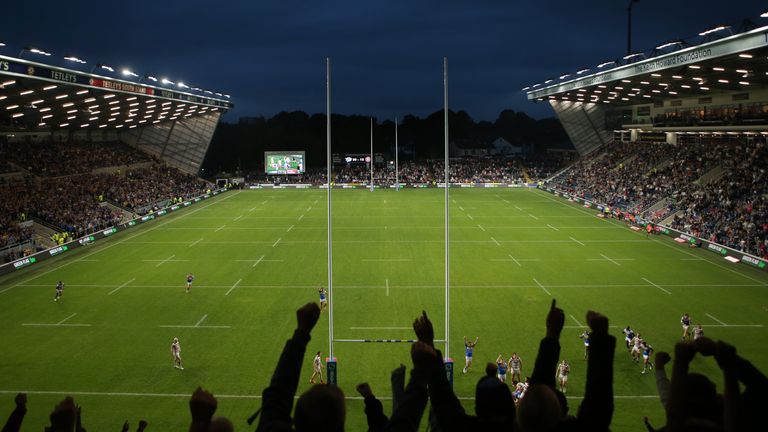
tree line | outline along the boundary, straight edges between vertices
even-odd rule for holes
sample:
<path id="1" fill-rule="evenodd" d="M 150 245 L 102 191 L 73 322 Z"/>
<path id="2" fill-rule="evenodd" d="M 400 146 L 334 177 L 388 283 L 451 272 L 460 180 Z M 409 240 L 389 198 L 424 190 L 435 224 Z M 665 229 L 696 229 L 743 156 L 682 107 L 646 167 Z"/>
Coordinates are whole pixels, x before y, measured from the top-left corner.
<path id="1" fill-rule="evenodd" d="M 272 117 L 257 117 L 241 118 L 238 123 L 221 123 L 217 128 L 203 165 L 206 173 L 237 170 L 259 170 L 263 168 L 265 151 L 305 151 L 309 168 L 324 166 L 326 159 L 326 114 L 309 114 L 302 111 L 279 112 Z M 548 148 L 572 148 L 569 138 L 556 118 L 534 119 L 523 113 L 508 109 L 502 111 L 494 122 L 486 121 L 475 122 L 466 111 L 449 111 L 449 136 L 451 141 L 462 142 L 473 141 L 489 143 L 501 136 L 513 145 L 531 148 L 535 154 L 545 154 Z M 398 121 L 398 147 L 401 160 L 440 158 L 444 153 L 444 132 L 443 111 L 439 110 L 424 118 L 408 114 Z M 339 154 L 368 153 L 370 146 L 370 117 L 359 115 L 342 115 L 332 114 L 332 151 Z M 389 158 L 393 157 L 395 142 L 395 125 L 392 119 L 381 121 L 373 118 L 374 153 L 382 153 Z"/>

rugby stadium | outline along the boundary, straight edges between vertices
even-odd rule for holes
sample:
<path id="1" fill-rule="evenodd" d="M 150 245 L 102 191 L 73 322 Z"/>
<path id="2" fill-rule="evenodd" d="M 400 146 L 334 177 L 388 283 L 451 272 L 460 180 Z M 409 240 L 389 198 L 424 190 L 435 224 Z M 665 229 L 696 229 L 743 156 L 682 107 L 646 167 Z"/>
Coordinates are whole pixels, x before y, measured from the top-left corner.
<path id="1" fill-rule="evenodd" d="M 219 429 L 207 424 L 198 430 L 302 430 L 299 407 L 291 427 L 291 403 L 328 388 L 309 382 L 314 369 L 345 397 L 346 425 L 332 430 L 449 430 L 453 418 L 464 429 L 554 430 L 550 420 L 575 429 L 635 430 L 682 420 L 674 405 L 684 399 L 681 358 L 690 353 L 690 370 L 723 392 L 723 370 L 742 381 L 744 406 L 755 407 L 765 398 L 755 391 L 767 369 L 768 263 L 768 27 L 744 23 L 703 30 L 697 39 L 660 42 L 657 48 L 601 63 L 580 69 L 522 89 L 530 101 L 550 104 L 573 145 L 575 157 L 524 158 L 504 140 L 482 145 L 450 141 L 446 87 L 443 158 L 400 160 L 397 144 L 379 155 L 365 141 L 355 154 L 335 152 L 331 146 L 331 68 L 327 59 L 326 149 L 326 165 L 312 166 L 305 151 L 289 148 L 265 152 L 262 172 L 202 173 L 201 168 L 223 114 L 234 108 L 238 96 L 68 56 L 64 64 L 44 50 L 26 46 L 17 56 L 0 50 L 0 258 L 0 414 L 32 431 L 51 426 L 50 410 L 69 395 L 82 410 L 82 427 L 102 432 L 146 420 L 150 431 L 189 429 L 190 397 L 199 386 L 215 395 L 214 410 L 234 427 Z M 268 425 L 276 393 L 288 401 L 286 429 Z M 368 383 L 389 417 L 373 429 L 370 414 L 375 400 L 359 383 Z M 521 359 L 519 379 L 501 374 L 513 352 Z M 392 372 L 402 364 L 414 372 L 399 379 L 410 383 L 398 393 Z M 523 413 L 554 406 L 558 412 L 534 423 Z M 502 410 L 501 420 L 482 414 L 489 395 Z M 287 378 L 274 370 L 292 362 L 302 373 Z M 319 299 L 325 304 L 315 326 L 313 308 L 296 310 Z M 416 321 L 425 312 L 431 321 L 434 335 Z M 435 416 L 421 415 L 428 397 Z M 657 353 L 673 355 L 665 369 Z M 719 411 L 705 421 L 722 421 Z"/>

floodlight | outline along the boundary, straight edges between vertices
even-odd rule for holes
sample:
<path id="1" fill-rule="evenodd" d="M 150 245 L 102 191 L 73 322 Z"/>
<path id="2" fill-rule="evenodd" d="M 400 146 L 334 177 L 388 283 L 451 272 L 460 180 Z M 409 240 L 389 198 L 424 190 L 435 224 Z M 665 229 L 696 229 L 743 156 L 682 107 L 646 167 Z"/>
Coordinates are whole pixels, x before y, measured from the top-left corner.
<path id="1" fill-rule="evenodd" d="M 98 65 L 101 69 L 108 70 L 110 72 L 114 72 L 114 68 L 110 67 L 111 66 L 101 64 L 102 65 Z"/>
<path id="2" fill-rule="evenodd" d="M 699 33 L 699 36 L 705 36 L 709 34 L 721 31 L 729 28 L 729 26 L 721 26 L 723 25 L 716 27 Z"/>
<path id="3" fill-rule="evenodd" d="M 577 72 L 578 75 L 582 74 L 589 71 L 589 69 L 587 68 L 583 68 L 585 69 L 582 69 L 578 71 Z"/>
<path id="4" fill-rule="evenodd" d="M 82 64 L 86 64 L 87 62 L 75 56 L 67 56 L 63 58 L 65 60 L 73 62 Z"/>
<path id="5" fill-rule="evenodd" d="M 677 40 L 675 41 L 671 41 L 656 47 L 657 50 L 659 50 L 682 44 L 682 41 Z"/>
<path id="6" fill-rule="evenodd" d="M 162 84 L 169 85 L 175 85 L 175 83 L 171 81 L 166 78 L 162 78 L 161 80 Z"/>
<path id="7" fill-rule="evenodd" d="M 128 69 L 123 69 L 122 72 L 123 75 L 128 76 L 135 77 L 139 77 L 139 75 L 135 73 Z"/>
<path id="8" fill-rule="evenodd" d="M 635 53 L 629 54 L 623 57 L 624 60 L 627 60 L 644 55 L 643 53 L 639 52 L 637 53 Z"/>
<path id="9" fill-rule="evenodd" d="M 768 18 L 768 11 L 765 12 L 760 15 L 760 17 L 764 18 Z"/>
<path id="10" fill-rule="evenodd" d="M 615 61 L 608 61 L 603 63 L 602 63 L 597 66 L 598 68 L 602 68 L 609 65 L 614 64 L 615 64 Z"/>

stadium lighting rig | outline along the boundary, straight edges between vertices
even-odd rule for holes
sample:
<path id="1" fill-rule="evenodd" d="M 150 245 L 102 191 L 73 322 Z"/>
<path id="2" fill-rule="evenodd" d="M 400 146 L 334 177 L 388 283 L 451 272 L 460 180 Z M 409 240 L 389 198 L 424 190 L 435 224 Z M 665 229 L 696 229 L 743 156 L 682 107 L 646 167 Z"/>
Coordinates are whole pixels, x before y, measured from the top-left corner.
<path id="1" fill-rule="evenodd" d="M 699 33 L 699 36 L 704 36 L 728 29 L 730 29 L 730 26 L 727 26 L 721 25 L 716 27 Z"/>
<path id="2" fill-rule="evenodd" d="M 140 76 L 128 69 L 124 69 L 126 68 L 122 69 L 122 75 L 134 77 L 135 78 Z"/>
<path id="3" fill-rule="evenodd" d="M 29 47 L 25 47 L 20 51 L 19 56 L 20 59 L 24 52 L 28 52 L 44 56 L 51 56 L 51 53 L 35 47 L 27 46 Z"/>
<path id="4" fill-rule="evenodd" d="M 768 18 L 768 11 L 765 12 L 760 15 L 760 17 L 764 18 Z"/>
<path id="5" fill-rule="evenodd" d="M 656 47 L 657 50 L 660 50 L 683 44 L 683 42 L 679 40 L 674 40 L 676 41 L 671 41 L 663 44 Z"/>
<path id="6" fill-rule="evenodd" d="M 167 85 L 175 85 L 175 83 L 166 78 L 162 78 L 161 81 L 162 84 Z"/>
<path id="7" fill-rule="evenodd" d="M 589 71 L 591 69 L 587 68 L 584 68 L 576 72 L 578 76 L 579 75 L 580 75 Z"/>
<path id="8" fill-rule="evenodd" d="M 602 68 L 617 63 L 614 61 L 608 61 L 603 63 L 602 63 L 597 66 L 598 68 Z"/>
<path id="9" fill-rule="evenodd" d="M 622 58 L 625 60 L 629 60 L 638 57 L 643 56 L 645 55 L 641 52 L 635 52 L 637 53 L 632 53 L 627 55 Z"/>
<path id="10" fill-rule="evenodd" d="M 87 63 L 85 60 L 78 58 L 80 57 L 72 56 L 71 55 L 69 56 L 64 57 L 64 61 L 65 60 L 76 63 L 82 64 L 86 64 Z"/>

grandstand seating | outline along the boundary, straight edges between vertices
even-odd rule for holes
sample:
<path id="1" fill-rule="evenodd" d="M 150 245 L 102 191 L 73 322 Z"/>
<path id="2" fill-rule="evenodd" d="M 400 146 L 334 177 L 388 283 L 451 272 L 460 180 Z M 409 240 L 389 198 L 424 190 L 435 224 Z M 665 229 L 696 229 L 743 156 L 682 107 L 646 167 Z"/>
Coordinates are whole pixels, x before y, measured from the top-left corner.
<path id="1" fill-rule="evenodd" d="M 768 189 L 765 168 L 768 164 L 768 151 L 764 140 L 740 140 L 724 138 L 706 142 L 677 144 L 637 142 L 633 143 L 614 142 L 593 155 L 578 162 L 552 180 L 552 185 L 580 197 L 611 206 L 619 207 L 658 223 L 674 215 L 671 222 L 672 227 L 748 253 L 765 256 L 768 243 L 768 208 L 765 200 Z"/>

